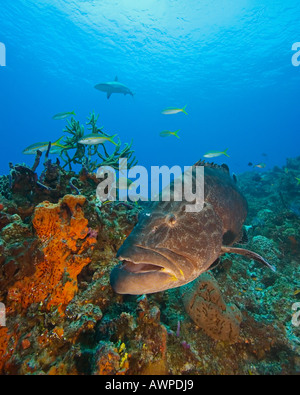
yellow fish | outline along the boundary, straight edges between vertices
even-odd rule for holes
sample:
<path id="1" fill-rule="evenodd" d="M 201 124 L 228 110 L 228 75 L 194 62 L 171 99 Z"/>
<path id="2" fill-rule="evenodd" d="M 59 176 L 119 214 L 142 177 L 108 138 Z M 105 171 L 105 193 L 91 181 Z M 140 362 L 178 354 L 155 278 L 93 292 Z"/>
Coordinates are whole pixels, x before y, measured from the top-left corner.
<path id="1" fill-rule="evenodd" d="M 94 145 L 103 144 L 107 141 L 111 142 L 112 143 L 117 146 L 117 145 L 113 140 L 114 137 L 118 135 L 117 134 L 108 137 L 100 134 L 96 134 L 92 133 L 91 134 L 84 136 L 78 141 L 78 143 L 86 145 Z"/>
<path id="2" fill-rule="evenodd" d="M 114 202 L 110 200 L 107 200 L 103 202 L 102 204 L 103 205 L 101 206 L 106 205 Z"/>
<path id="3" fill-rule="evenodd" d="M 166 137 L 172 135 L 176 136 L 177 138 L 181 138 L 178 135 L 179 130 L 177 130 L 173 132 L 172 132 L 168 130 L 163 130 L 165 131 L 160 132 L 160 136 L 162 137 Z"/>
<path id="4" fill-rule="evenodd" d="M 65 119 L 70 116 L 72 115 L 76 115 L 74 111 L 70 112 L 62 112 L 57 114 L 52 117 L 52 119 L 56 120 L 60 120 Z"/>
<path id="5" fill-rule="evenodd" d="M 205 154 L 204 157 L 209 158 L 217 157 L 223 155 L 227 156 L 228 157 L 230 156 L 227 153 L 228 149 L 227 149 L 223 151 L 210 151 Z"/>
<path id="6" fill-rule="evenodd" d="M 178 114 L 176 113 L 182 112 L 187 115 L 186 109 L 185 111 L 187 105 L 184 106 L 184 107 L 180 109 L 181 108 L 175 108 L 171 107 L 164 109 L 161 113 L 165 115 Z"/>
<path id="7" fill-rule="evenodd" d="M 48 150 L 49 142 L 50 141 L 46 142 L 42 142 L 33 144 L 23 150 L 23 154 L 36 154 L 38 150 L 42 152 L 44 152 Z M 54 147 L 60 148 L 62 149 L 67 147 L 62 145 L 61 146 L 60 141 L 65 137 L 63 136 L 51 144 L 51 147 L 55 148 Z"/>

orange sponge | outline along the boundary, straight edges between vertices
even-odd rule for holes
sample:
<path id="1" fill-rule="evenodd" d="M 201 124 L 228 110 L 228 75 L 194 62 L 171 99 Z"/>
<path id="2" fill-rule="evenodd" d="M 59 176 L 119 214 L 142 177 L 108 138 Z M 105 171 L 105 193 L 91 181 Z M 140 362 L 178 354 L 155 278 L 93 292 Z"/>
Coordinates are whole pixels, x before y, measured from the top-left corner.
<path id="1" fill-rule="evenodd" d="M 43 302 L 44 306 L 49 309 L 53 306 L 57 306 L 60 313 L 64 314 L 65 308 L 73 298 L 77 291 L 77 277 L 85 265 L 90 264 L 90 258 L 87 253 L 96 244 L 96 239 L 89 236 L 88 220 L 84 216 L 82 207 L 86 200 L 84 196 L 67 195 L 56 204 L 44 202 L 36 207 L 33 218 L 33 225 L 37 235 L 41 242 L 42 250 L 44 254 L 44 259 L 37 264 L 35 273 L 31 276 L 27 277 L 17 282 L 8 290 L 8 300 L 11 310 L 20 310 L 20 307 L 26 309 L 30 304 Z"/>

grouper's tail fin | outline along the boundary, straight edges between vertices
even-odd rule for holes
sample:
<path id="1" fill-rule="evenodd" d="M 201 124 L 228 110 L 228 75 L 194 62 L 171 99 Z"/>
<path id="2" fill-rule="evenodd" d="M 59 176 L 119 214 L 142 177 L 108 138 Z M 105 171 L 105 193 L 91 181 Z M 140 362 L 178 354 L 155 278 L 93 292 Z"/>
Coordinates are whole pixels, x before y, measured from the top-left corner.
<path id="1" fill-rule="evenodd" d="M 236 248 L 232 247 L 222 246 L 221 248 L 221 252 L 222 254 L 227 253 L 232 253 L 242 255 L 246 257 L 257 261 L 265 265 L 270 268 L 273 272 L 276 272 L 276 267 L 272 265 L 261 256 L 258 254 L 254 252 L 244 249 L 240 248 Z"/>

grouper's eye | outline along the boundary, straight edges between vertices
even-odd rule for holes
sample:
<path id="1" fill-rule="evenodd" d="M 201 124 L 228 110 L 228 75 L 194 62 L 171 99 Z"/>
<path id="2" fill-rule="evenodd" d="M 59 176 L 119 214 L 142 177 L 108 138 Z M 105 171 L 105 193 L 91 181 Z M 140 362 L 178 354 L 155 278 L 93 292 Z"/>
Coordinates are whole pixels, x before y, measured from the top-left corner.
<path id="1" fill-rule="evenodd" d="M 169 226 L 174 226 L 176 223 L 176 218 L 174 214 L 169 214 L 167 218 L 167 222 Z"/>

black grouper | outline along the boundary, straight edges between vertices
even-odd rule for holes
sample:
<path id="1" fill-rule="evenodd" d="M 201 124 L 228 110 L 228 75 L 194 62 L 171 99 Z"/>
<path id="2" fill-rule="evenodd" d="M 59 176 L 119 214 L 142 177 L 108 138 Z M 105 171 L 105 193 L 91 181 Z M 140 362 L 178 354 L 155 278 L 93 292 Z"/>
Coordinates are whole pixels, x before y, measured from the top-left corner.
<path id="1" fill-rule="evenodd" d="M 225 253 L 233 253 L 243 255 L 260 262 L 275 270 L 266 260 L 256 253 L 244 249 L 231 247 L 235 243 L 239 242 L 243 233 L 243 224 L 247 215 L 247 202 L 236 186 L 236 182 L 230 177 L 227 166 L 218 166 L 200 161 L 193 166 L 204 166 L 204 205 L 202 210 L 198 212 L 187 212 L 185 208 L 187 201 L 162 201 L 152 202 L 148 209 L 142 213 L 136 226 L 118 251 L 117 256 L 121 263 L 112 270 L 110 279 L 113 289 L 120 294 L 148 294 L 181 286 L 190 282 L 215 265 L 221 255 Z"/>

